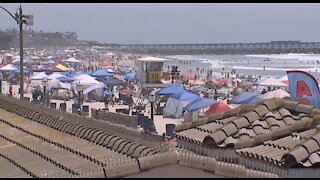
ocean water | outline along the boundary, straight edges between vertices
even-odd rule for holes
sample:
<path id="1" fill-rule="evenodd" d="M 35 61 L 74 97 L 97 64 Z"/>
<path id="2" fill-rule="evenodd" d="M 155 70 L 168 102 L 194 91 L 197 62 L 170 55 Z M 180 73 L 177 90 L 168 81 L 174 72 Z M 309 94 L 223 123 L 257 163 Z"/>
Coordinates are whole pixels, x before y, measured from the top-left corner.
<path id="1" fill-rule="evenodd" d="M 216 72 L 229 72 L 233 69 L 235 69 L 237 74 L 244 75 L 252 75 L 263 76 L 278 77 L 285 75 L 288 70 L 301 70 L 312 73 L 312 74 L 320 72 L 320 54 L 264 54 L 260 55 L 186 55 L 166 56 L 177 61 L 183 60 L 188 61 L 199 61 L 203 63 L 209 63 L 212 70 Z"/>

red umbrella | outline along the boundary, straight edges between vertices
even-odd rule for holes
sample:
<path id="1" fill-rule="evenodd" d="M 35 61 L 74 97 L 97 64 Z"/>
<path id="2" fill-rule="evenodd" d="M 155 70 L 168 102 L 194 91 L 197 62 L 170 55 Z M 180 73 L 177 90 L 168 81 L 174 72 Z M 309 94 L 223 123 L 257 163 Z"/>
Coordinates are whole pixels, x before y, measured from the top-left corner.
<path id="1" fill-rule="evenodd" d="M 228 80 L 223 78 L 217 78 L 216 80 L 221 83 L 223 84 L 227 84 L 228 82 Z"/>
<path id="2" fill-rule="evenodd" d="M 107 61 L 102 61 L 100 64 L 100 66 L 111 66 L 111 64 Z"/>
<path id="3" fill-rule="evenodd" d="M 224 103 L 220 102 L 218 102 L 216 103 L 211 106 L 210 107 L 205 113 L 206 117 L 219 113 L 225 112 L 229 110 L 230 109 L 232 109 L 229 106 Z"/>
<path id="4" fill-rule="evenodd" d="M 184 74 L 183 76 L 188 79 L 194 80 L 195 79 L 193 74 Z"/>

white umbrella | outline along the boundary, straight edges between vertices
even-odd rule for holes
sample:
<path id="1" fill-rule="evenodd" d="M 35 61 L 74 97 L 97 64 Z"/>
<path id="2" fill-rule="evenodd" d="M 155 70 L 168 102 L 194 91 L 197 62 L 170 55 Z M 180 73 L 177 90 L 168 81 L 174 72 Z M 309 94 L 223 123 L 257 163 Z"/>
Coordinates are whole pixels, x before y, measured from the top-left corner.
<path id="1" fill-rule="evenodd" d="M 281 89 L 276 89 L 278 90 L 271 91 L 264 94 L 259 97 L 262 99 L 268 99 L 277 98 L 281 98 L 290 97 L 290 94 L 287 92 Z"/>
<path id="2" fill-rule="evenodd" d="M 79 63 L 80 63 L 80 61 L 72 57 L 70 58 L 69 58 L 63 61 L 66 62 Z"/>
<path id="3" fill-rule="evenodd" d="M 46 72 L 42 72 L 40 73 L 39 73 L 31 77 L 31 80 L 41 80 L 48 77 L 49 76 L 44 73 Z"/>
<path id="4" fill-rule="evenodd" d="M 47 77 L 48 79 L 49 80 L 56 79 L 60 77 L 67 77 L 63 75 L 58 73 L 54 73 L 52 74 Z"/>

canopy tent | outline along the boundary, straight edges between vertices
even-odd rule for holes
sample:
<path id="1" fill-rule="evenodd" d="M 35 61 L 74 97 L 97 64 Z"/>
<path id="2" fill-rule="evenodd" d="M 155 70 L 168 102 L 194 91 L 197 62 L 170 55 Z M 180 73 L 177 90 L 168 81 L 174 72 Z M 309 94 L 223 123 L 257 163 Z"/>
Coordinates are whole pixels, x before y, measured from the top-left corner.
<path id="1" fill-rule="evenodd" d="M 107 86 L 103 83 L 101 82 L 90 86 L 83 91 L 83 94 L 87 94 L 92 91 L 96 89 L 104 88 Z"/>
<path id="2" fill-rule="evenodd" d="M 91 76 L 96 77 L 104 77 L 111 76 L 113 75 L 104 70 L 98 70 L 90 74 Z"/>
<path id="3" fill-rule="evenodd" d="M 69 58 L 65 60 L 63 60 L 63 62 L 76 63 L 80 63 L 82 62 L 78 60 L 73 57 Z"/>
<path id="4" fill-rule="evenodd" d="M 48 77 L 48 75 L 44 72 L 40 72 L 42 73 L 39 73 L 35 75 L 30 78 L 32 80 L 41 80 Z"/>
<path id="5" fill-rule="evenodd" d="M 160 91 L 155 92 L 155 94 L 159 96 L 160 95 L 171 95 L 177 93 L 181 93 L 186 92 L 186 90 L 180 86 L 176 84 L 172 84 L 168 86 L 159 90 Z"/>
<path id="6" fill-rule="evenodd" d="M 109 86 L 115 86 L 122 85 L 125 83 L 123 81 L 115 77 L 112 77 L 107 79 L 104 81 L 104 85 L 105 84 Z"/>
<path id="7" fill-rule="evenodd" d="M 132 80 L 136 78 L 136 73 L 132 73 L 125 75 L 124 80 Z"/>
<path id="8" fill-rule="evenodd" d="M 182 117 L 183 113 L 183 107 L 184 107 L 192 101 L 197 100 L 195 99 L 200 99 L 200 96 L 197 95 L 187 91 L 184 92 L 175 94 L 174 94 L 170 96 L 163 110 L 165 118 L 166 117 L 171 117 L 178 118 Z"/>
<path id="9" fill-rule="evenodd" d="M 281 89 L 276 89 L 278 90 L 271 91 L 264 94 L 259 97 L 259 98 L 264 99 L 280 98 L 290 97 L 290 94 L 287 92 Z"/>
<path id="10" fill-rule="evenodd" d="M 0 67 L 0 71 L 14 71 L 19 70 L 15 67 L 13 66 L 15 65 L 9 64 L 5 66 L 1 68 Z"/>
<path id="11" fill-rule="evenodd" d="M 76 80 L 78 80 L 88 78 L 95 79 L 95 78 L 89 75 L 85 74 L 78 74 L 72 77 L 71 78 L 71 79 Z"/>
<path id="12" fill-rule="evenodd" d="M 26 64 L 33 64 L 36 62 L 34 60 L 30 59 L 24 59 L 23 63 Z M 20 59 L 14 59 L 12 62 L 12 64 L 17 65 L 21 64 L 20 63 Z"/>
<path id="13" fill-rule="evenodd" d="M 65 76 L 62 76 L 57 78 L 60 82 L 70 82 L 74 81 L 70 78 Z"/>
<path id="14" fill-rule="evenodd" d="M 191 102 L 186 106 L 183 109 L 183 110 L 191 112 L 192 111 L 194 111 L 202 109 L 209 107 L 215 103 L 216 103 L 216 101 L 212 99 L 206 98 L 200 98 L 202 99 L 197 99 Z"/>
<path id="15" fill-rule="evenodd" d="M 272 77 L 270 77 L 268 78 L 255 83 L 255 85 L 261 86 L 274 87 L 288 87 L 288 85 L 284 83 L 279 80 Z"/>
<path id="16" fill-rule="evenodd" d="M 56 79 L 62 77 L 67 77 L 63 75 L 58 73 L 54 73 L 49 75 L 48 75 L 47 79 L 49 80 Z"/>
<path id="17" fill-rule="evenodd" d="M 230 102 L 234 104 L 247 104 L 254 103 L 258 98 L 261 94 L 257 92 L 245 92 L 231 99 Z"/>
<path id="18" fill-rule="evenodd" d="M 86 86 L 100 83 L 100 82 L 91 77 L 91 78 L 78 79 L 73 81 L 73 84 L 80 84 Z"/>
<path id="19" fill-rule="evenodd" d="M 232 108 L 229 107 L 229 106 L 224 103 L 220 101 L 210 106 L 210 108 L 205 112 L 205 116 L 207 117 L 218 113 L 222 113 L 227 111 Z"/>

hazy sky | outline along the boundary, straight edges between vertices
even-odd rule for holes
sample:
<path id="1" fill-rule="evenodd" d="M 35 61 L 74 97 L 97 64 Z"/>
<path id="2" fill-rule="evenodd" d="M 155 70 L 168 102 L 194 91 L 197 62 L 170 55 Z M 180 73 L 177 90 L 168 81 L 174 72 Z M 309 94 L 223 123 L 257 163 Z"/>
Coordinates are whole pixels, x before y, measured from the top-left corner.
<path id="1" fill-rule="evenodd" d="M 37 3 L 33 4 L 22 4 L 25 14 L 34 14 L 34 25 L 31 29 L 54 32 L 59 31 L 75 31 L 81 40 L 96 40 L 104 42 L 123 43 L 222 43 L 245 42 L 268 42 L 272 40 L 290 40 L 313 41 L 320 41 L 320 4 L 277 4 L 234 4 L 230 3 L 224 4 L 201 4 L 191 3 L 187 4 L 143 3 L 112 3 L 101 4 L 93 3 L 55 4 L 51 3 L 45 4 Z M 6 12 L 0 9 L 0 29 L 18 27 Z M 14 4 L 0 3 L 0 5 L 15 13 L 20 4 Z"/>

